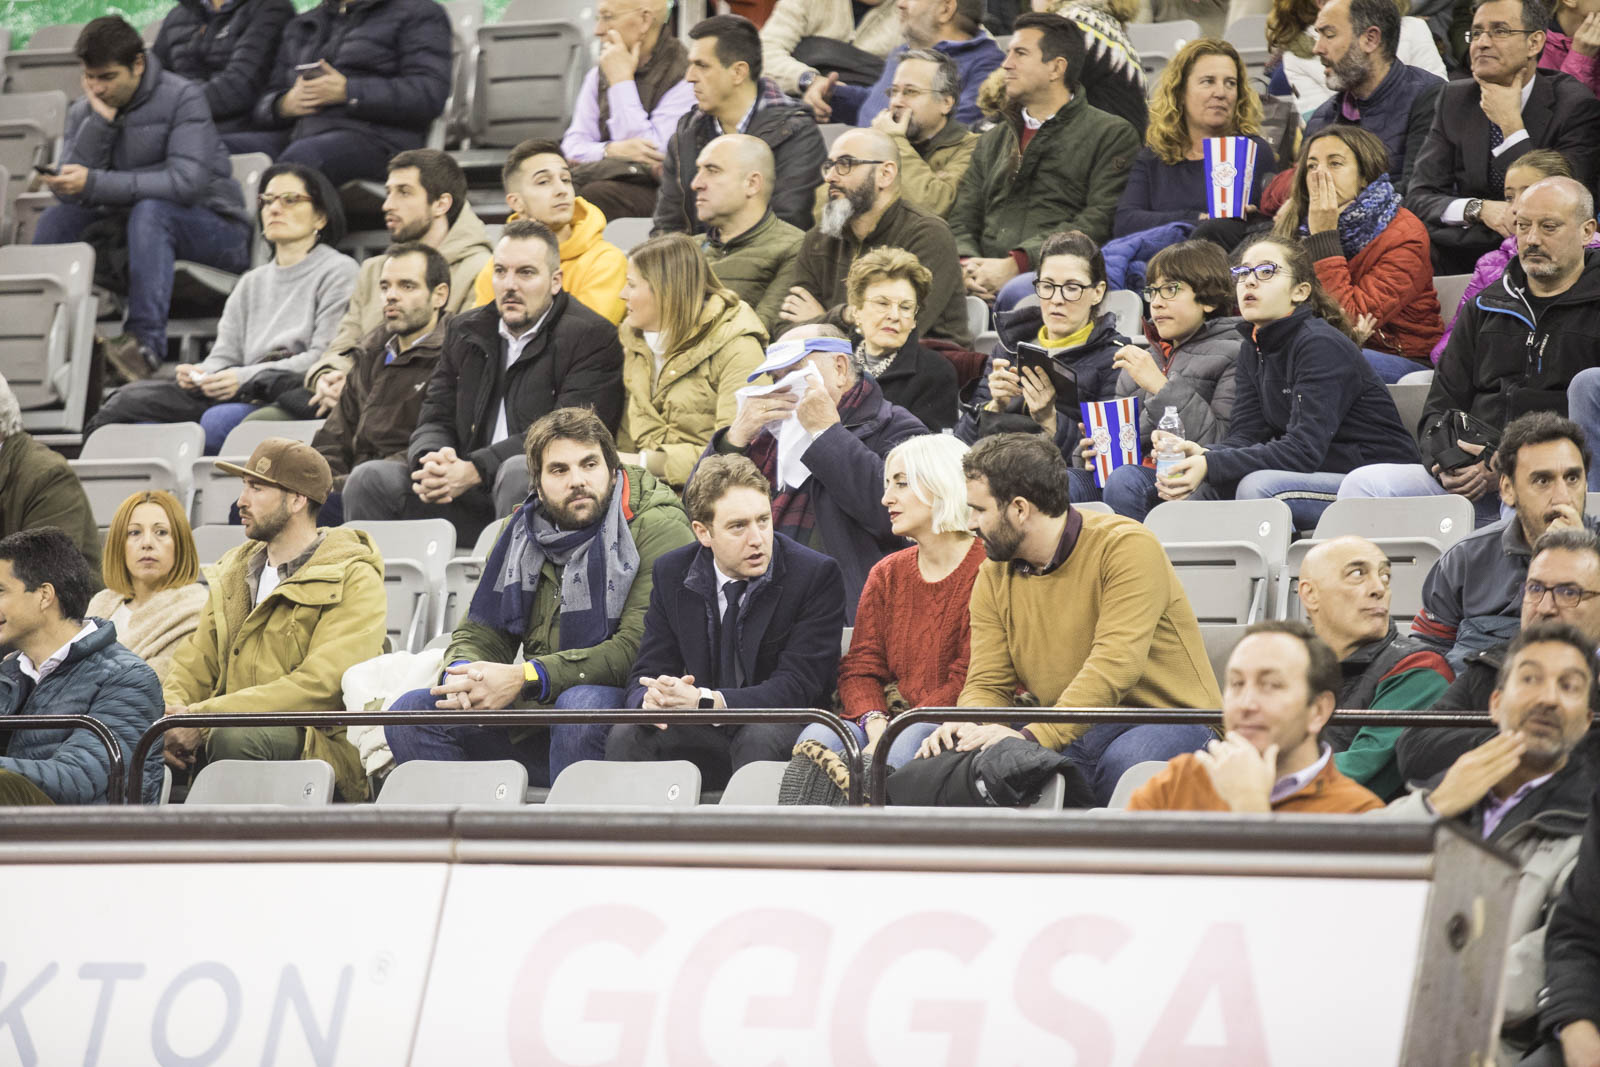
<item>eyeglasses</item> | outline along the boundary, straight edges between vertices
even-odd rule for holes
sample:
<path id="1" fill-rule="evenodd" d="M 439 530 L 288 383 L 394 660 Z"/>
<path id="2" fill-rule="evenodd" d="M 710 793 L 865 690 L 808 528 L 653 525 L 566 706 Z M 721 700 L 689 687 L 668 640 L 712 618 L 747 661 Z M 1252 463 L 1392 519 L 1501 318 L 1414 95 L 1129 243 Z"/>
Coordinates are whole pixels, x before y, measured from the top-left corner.
<path id="1" fill-rule="evenodd" d="M 821 165 L 820 170 L 822 176 L 825 180 L 833 170 L 837 169 L 841 176 L 848 176 L 856 166 L 875 165 L 884 164 L 886 160 L 868 159 L 859 159 L 847 155 L 831 159 L 825 159 Z"/>
<path id="2" fill-rule="evenodd" d="M 263 193 L 258 196 L 258 202 L 263 209 L 271 207 L 276 204 L 281 204 L 287 208 L 292 208 L 302 203 L 310 202 L 312 197 L 305 194 L 279 194 Z"/>
<path id="3" fill-rule="evenodd" d="M 917 305 L 912 302 L 895 302 L 882 297 L 868 299 L 864 303 L 864 307 L 880 315 L 886 315 L 892 310 L 897 310 L 902 315 L 908 318 L 915 318 L 917 311 Z"/>
<path id="4" fill-rule="evenodd" d="M 1059 298 L 1068 302 L 1077 302 L 1089 286 L 1075 282 L 1055 283 L 1040 279 L 1036 279 L 1033 286 L 1035 294 L 1043 301 Z"/>
<path id="5" fill-rule="evenodd" d="M 1473 28 L 1464 32 L 1464 39 L 1469 45 L 1474 43 L 1480 38 L 1486 35 L 1496 42 L 1504 42 L 1514 35 L 1526 35 L 1542 31 L 1538 30 L 1515 29 L 1499 26 L 1487 29 Z"/>
<path id="6" fill-rule="evenodd" d="M 931 90 L 910 86 L 891 85 L 888 94 L 890 98 L 898 96 L 908 101 L 914 101 L 922 96 L 930 94 Z"/>
<path id="7" fill-rule="evenodd" d="M 1230 273 L 1238 282 L 1242 282 L 1247 276 L 1253 275 L 1258 282 L 1266 282 L 1285 268 L 1271 261 L 1253 266 L 1235 266 L 1230 268 Z"/>
<path id="8" fill-rule="evenodd" d="M 1158 294 L 1164 300 L 1173 300 L 1183 291 L 1184 285 L 1178 282 L 1171 282 L 1156 286 L 1146 286 L 1141 290 L 1141 294 L 1146 302 L 1152 302 Z"/>
<path id="9" fill-rule="evenodd" d="M 1534 580 L 1526 580 L 1523 585 L 1524 600 L 1537 603 L 1548 593 L 1552 595 L 1558 607 L 1570 609 L 1576 607 L 1583 601 L 1600 595 L 1600 591 L 1587 590 L 1576 584 L 1566 583 L 1550 586 Z"/>

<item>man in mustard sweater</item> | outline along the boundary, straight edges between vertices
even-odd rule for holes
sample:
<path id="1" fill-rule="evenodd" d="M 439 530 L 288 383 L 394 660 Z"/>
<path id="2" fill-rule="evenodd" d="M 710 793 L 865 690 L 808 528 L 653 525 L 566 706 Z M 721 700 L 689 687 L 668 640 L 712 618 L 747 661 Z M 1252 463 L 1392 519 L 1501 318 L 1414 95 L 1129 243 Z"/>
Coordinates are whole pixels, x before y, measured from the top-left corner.
<path id="1" fill-rule="evenodd" d="M 1158 539 L 1141 523 L 1118 516 L 1081 513 L 1069 506 L 1067 465 L 1060 451 L 1042 435 L 1004 434 L 981 439 L 964 458 L 972 531 L 982 539 L 989 559 L 981 569 L 971 597 L 971 659 L 959 705 L 981 708 L 1013 706 L 1019 688 L 1036 696 L 1044 706 L 1085 707 L 1217 708 L 1222 703 L 1193 609 Z M 942 725 L 928 737 L 918 755 L 984 748 L 1005 737 L 1021 736 L 1065 753 L 1081 766 L 1102 806 L 1107 803 L 1123 771 L 1140 761 L 1165 759 L 1203 747 L 1213 734 L 1200 726 L 1032 724 L 1019 731 L 1002 724 L 959 723 Z"/>

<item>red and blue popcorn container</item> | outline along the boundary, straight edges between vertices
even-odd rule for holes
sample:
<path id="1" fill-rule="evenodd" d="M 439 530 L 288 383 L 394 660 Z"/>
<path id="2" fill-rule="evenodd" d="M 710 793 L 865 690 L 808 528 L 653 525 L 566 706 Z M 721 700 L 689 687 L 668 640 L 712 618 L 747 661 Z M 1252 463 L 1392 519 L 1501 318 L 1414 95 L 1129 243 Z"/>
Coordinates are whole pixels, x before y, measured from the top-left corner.
<path id="1" fill-rule="evenodd" d="M 1250 137 L 1204 138 L 1204 163 L 1207 188 L 1207 208 L 1210 218 L 1243 218 L 1250 198 L 1256 164 L 1257 146 Z"/>
<path id="2" fill-rule="evenodd" d="M 1140 401 L 1136 396 L 1097 402 L 1079 402 L 1086 433 L 1095 447 L 1090 463 L 1097 487 L 1103 490 L 1111 472 L 1125 464 L 1139 465 L 1142 461 L 1140 430 Z"/>

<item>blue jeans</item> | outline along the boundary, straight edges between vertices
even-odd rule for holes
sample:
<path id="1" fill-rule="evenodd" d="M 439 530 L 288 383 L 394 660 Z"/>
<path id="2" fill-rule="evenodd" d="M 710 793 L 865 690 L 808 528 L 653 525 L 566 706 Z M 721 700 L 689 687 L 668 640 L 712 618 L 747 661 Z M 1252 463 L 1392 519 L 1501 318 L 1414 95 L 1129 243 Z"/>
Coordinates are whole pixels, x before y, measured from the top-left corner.
<path id="1" fill-rule="evenodd" d="M 1079 766 L 1090 783 L 1099 806 L 1107 805 L 1123 773 L 1139 762 L 1170 759 L 1181 754 L 1198 750 L 1215 736 L 1208 727 L 1196 725 L 1153 725 L 1099 724 L 1092 727 L 1063 750 L 1063 754 Z"/>
<path id="2" fill-rule="evenodd" d="M 1592 452 L 1600 448 L 1600 367 L 1591 367 L 1579 371 L 1571 380 L 1568 387 L 1569 417 L 1585 431 Z M 1591 463 L 1588 472 L 1588 490 L 1592 492 L 1600 491 L 1600 462 Z"/>
<path id="3" fill-rule="evenodd" d="M 896 769 L 913 759 L 926 733 L 919 733 L 919 727 L 912 726 L 895 738 L 888 755 L 888 766 L 891 770 Z M 805 727 L 795 744 L 808 740 L 819 741 L 833 751 L 839 753 L 843 751 L 842 741 L 831 728 L 817 724 Z M 863 748 L 867 745 L 865 731 L 854 722 L 846 720 L 846 726 L 852 730 L 858 745 Z"/>
<path id="4" fill-rule="evenodd" d="M 1325 472 L 1306 473 L 1277 470 L 1254 471 L 1240 480 L 1235 492 L 1235 500 L 1276 498 L 1288 505 L 1296 528 L 1300 530 L 1313 530 L 1322 513 L 1337 497 L 1345 475 Z"/>
<path id="5" fill-rule="evenodd" d="M 1339 499 L 1441 496 L 1448 492 L 1422 464 L 1373 464 L 1358 468 L 1343 477 L 1337 493 Z M 1503 508 L 1498 492 L 1492 489 L 1475 501 L 1476 526 L 1480 528 L 1497 520 L 1511 511 Z M 1591 487 L 1595 484 L 1591 473 Z"/>
<path id="6" fill-rule="evenodd" d="M 205 432 L 205 455 L 219 455 L 227 435 L 244 420 L 246 416 L 257 408 L 254 404 L 230 401 L 215 404 L 201 414 L 199 421 Z"/>
<path id="7" fill-rule="evenodd" d="M 1142 522 L 1153 508 L 1162 501 L 1156 489 L 1155 469 L 1134 464 L 1124 464 L 1111 472 L 1104 490 L 1095 485 L 1094 473 L 1088 469 L 1069 468 L 1069 489 L 1071 502 L 1103 501 L 1116 513 Z M 1202 483 L 1191 495 L 1190 499 L 1203 500 L 1217 499 L 1217 493 L 1208 483 Z"/>
<path id="8" fill-rule="evenodd" d="M 1035 272 L 1024 272 L 1003 285 L 997 294 L 992 308 L 996 315 L 1011 310 L 1023 299 L 1034 294 Z"/>
<path id="9" fill-rule="evenodd" d="M 202 206 L 185 206 L 167 200 L 152 199 L 135 202 L 127 216 L 127 241 L 129 250 L 127 332 L 149 347 L 161 360 L 166 358 L 166 325 L 169 317 L 175 260 L 186 259 L 239 274 L 250 268 L 251 227 L 243 220 L 224 217 Z M 42 213 L 33 237 L 33 244 L 56 244 L 76 242 L 87 225 L 104 216 L 98 209 L 70 203 L 59 203 Z"/>
<path id="10" fill-rule="evenodd" d="M 469 725 L 403 725 L 386 726 L 385 735 L 397 763 L 418 760 L 516 760 L 528 769 L 530 784 L 548 787 L 566 766 L 583 759 L 603 758 L 605 735 L 610 726 L 572 726 L 530 727 L 532 735 L 513 743 L 512 728 Z M 599 686 L 576 686 L 557 696 L 554 709 L 616 708 L 622 697 L 622 689 Z M 407 711 L 435 710 L 436 698 L 426 688 L 409 691 L 396 700 L 390 710 Z M 598 731 L 598 749 L 591 736 L 574 731 Z"/>
<path id="11" fill-rule="evenodd" d="M 199 393 L 183 389 L 173 381 L 149 379 L 128 384 L 116 390 L 87 424 L 85 433 L 90 433 L 104 425 L 123 423 L 166 423 L 198 421 L 205 431 L 205 455 L 218 455 L 228 433 L 256 408 L 252 405 L 238 402 L 213 402 Z"/>
<path id="12" fill-rule="evenodd" d="M 1431 364 L 1384 352 L 1363 348 L 1362 353 L 1385 384 L 1395 384 L 1405 375 L 1418 371 L 1431 369 Z"/>

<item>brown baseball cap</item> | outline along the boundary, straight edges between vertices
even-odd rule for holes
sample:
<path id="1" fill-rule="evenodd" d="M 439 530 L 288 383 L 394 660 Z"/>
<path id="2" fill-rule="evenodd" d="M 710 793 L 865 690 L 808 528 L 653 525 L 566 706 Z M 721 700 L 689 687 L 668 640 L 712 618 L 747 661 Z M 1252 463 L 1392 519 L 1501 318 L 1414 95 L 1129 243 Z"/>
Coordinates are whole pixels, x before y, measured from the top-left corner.
<path id="1" fill-rule="evenodd" d="M 218 460 L 214 466 L 225 473 L 243 478 L 248 477 L 306 497 L 320 505 L 325 502 L 332 488 L 332 474 L 326 459 L 318 452 L 303 442 L 281 437 L 264 439 L 256 448 L 245 466 Z"/>

